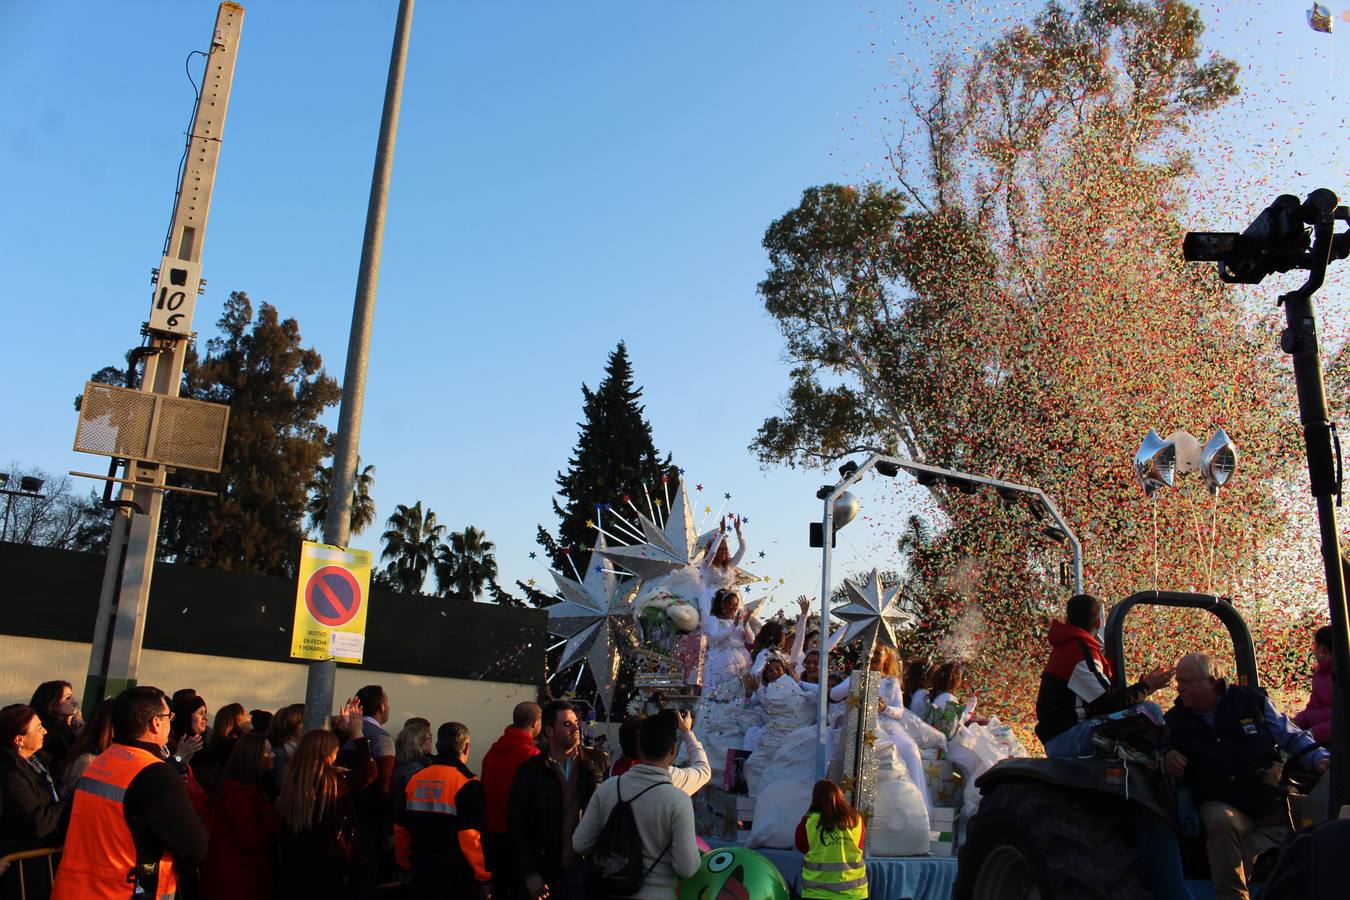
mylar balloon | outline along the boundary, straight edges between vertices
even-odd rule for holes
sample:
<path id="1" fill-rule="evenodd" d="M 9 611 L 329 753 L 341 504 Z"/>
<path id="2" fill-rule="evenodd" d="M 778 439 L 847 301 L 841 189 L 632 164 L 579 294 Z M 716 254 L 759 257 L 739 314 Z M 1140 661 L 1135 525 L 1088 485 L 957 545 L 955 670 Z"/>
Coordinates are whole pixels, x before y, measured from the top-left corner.
<path id="1" fill-rule="evenodd" d="M 1199 469 L 1201 458 L 1201 445 L 1197 438 L 1183 430 L 1178 430 L 1168 436 L 1165 440 L 1175 446 L 1175 475 L 1181 475 L 1193 472 Z"/>
<path id="2" fill-rule="evenodd" d="M 1154 430 L 1150 429 L 1135 455 L 1133 464 L 1134 470 L 1147 496 L 1152 497 L 1161 487 L 1169 487 L 1173 485 L 1176 469 L 1176 449 L 1175 445 L 1160 438 Z"/>
<path id="3" fill-rule="evenodd" d="M 835 499 L 832 509 L 832 526 L 836 531 L 851 522 L 858 514 L 860 507 L 859 500 L 851 493 L 846 491 Z"/>
<path id="4" fill-rule="evenodd" d="M 1201 453 L 1200 470 L 1212 492 L 1217 492 L 1231 477 L 1235 469 L 1236 461 L 1236 447 L 1223 429 L 1219 429 L 1207 443 Z"/>
<path id="5" fill-rule="evenodd" d="M 704 855 L 699 870 L 692 876 L 682 882 L 678 896 L 679 900 L 789 900 L 790 894 L 787 884 L 775 866 L 759 853 L 742 847 L 724 847 Z"/>

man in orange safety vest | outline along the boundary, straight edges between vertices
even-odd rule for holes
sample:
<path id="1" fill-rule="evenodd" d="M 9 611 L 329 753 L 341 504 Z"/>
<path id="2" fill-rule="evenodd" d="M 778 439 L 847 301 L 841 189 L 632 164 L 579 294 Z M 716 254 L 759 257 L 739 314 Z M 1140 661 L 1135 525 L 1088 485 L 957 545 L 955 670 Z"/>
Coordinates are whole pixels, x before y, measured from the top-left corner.
<path id="1" fill-rule="evenodd" d="M 454 900 L 490 900 L 492 895 L 491 876 L 485 861 L 481 835 L 485 826 L 485 796 L 482 782 L 467 768 L 470 740 L 468 726 L 452 721 L 439 727 L 434 762 L 410 777 L 395 828 L 395 850 L 399 866 L 411 871 L 415 897 Z"/>
<path id="2" fill-rule="evenodd" d="M 164 693 L 155 687 L 130 687 L 115 699 L 113 712 L 114 742 L 88 766 L 75 788 L 70 822 L 51 900 L 164 900 L 176 896 L 178 872 L 195 869 L 205 855 L 208 835 L 190 803 L 181 772 L 166 760 L 171 714 Z"/>

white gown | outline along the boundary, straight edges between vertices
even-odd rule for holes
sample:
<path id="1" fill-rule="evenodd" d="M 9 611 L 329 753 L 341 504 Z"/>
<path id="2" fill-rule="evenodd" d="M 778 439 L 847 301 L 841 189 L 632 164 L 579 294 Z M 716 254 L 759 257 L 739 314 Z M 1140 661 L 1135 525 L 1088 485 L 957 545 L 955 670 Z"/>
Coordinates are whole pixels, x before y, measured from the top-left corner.
<path id="1" fill-rule="evenodd" d="M 751 660 L 746 645 L 754 641 L 755 630 L 750 622 L 738 626 L 733 620 L 718 618 L 712 615 L 712 599 L 718 590 L 735 586 L 736 568 L 746 549 L 743 542 L 726 570 L 712 565 L 711 561 L 725 536 L 720 532 L 714 539 L 700 566 L 700 615 L 699 632 L 707 637 L 708 643 L 704 664 L 702 685 L 705 695 L 716 689 L 723 680 L 738 678 L 750 668 Z"/>
<path id="2" fill-rule="evenodd" d="M 808 727 L 814 732 L 820 685 L 802 681 L 795 681 L 785 675 L 756 691 L 751 701 L 764 712 L 764 725 L 759 728 L 759 738 L 749 760 L 745 761 L 745 781 L 754 797 L 761 785 L 774 781 L 774 769 L 795 768 L 798 744 L 787 740 L 791 735 Z M 848 680 L 830 690 L 830 700 L 844 699 L 848 694 Z M 815 759 L 814 738 L 808 749 L 812 766 Z"/>
<path id="3" fill-rule="evenodd" d="M 718 531 L 699 565 L 700 580 L 700 611 L 705 616 L 710 616 L 711 600 L 718 590 L 735 588 L 737 584 L 738 567 L 746 552 L 747 547 L 744 541 L 740 542 L 737 552 L 731 556 L 729 565 L 725 567 L 716 566 L 712 562 L 725 538 L 725 533 Z"/>
<path id="4" fill-rule="evenodd" d="M 886 707 L 877 715 L 877 726 L 894 745 L 897 754 L 904 765 L 911 779 L 922 795 L 927 809 L 931 810 L 933 805 L 919 748 L 945 748 L 946 740 L 942 734 L 905 708 L 900 680 L 893 677 L 883 677 L 878 686 L 879 695 Z"/>
<path id="5" fill-rule="evenodd" d="M 737 625 L 733 620 L 714 617 L 709 614 L 701 619 L 699 628 L 708 639 L 703 671 L 703 686 L 705 694 L 717 689 L 721 682 L 733 679 L 738 680 L 750 668 L 751 659 L 746 645 L 755 639 L 749 623 Z"/>
<path id="6" fill-rule="evenodd" d="M 755 796 L 768 771 L 779 748 L 783 746 L 791 734 L 816 721 L 817 697 L 817 686 L 798 682 L 788 676 L 782 676 L 770 684 L 759 688 L 755 693 L 755 701 L 764 713 L 765 722 L 759 735 L 758 746 L 747 761 L 745 768 L 746 779 L 751 796 Z"/>

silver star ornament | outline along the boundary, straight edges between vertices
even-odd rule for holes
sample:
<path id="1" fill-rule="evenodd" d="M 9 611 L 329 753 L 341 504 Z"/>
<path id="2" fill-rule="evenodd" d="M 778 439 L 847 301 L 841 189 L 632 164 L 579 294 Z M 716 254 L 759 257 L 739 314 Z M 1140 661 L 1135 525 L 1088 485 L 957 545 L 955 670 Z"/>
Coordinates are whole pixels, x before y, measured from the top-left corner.
<path id="1" fill-rule="evenodd" d="M 898 650 L 895 631 L 912 625 L 915 619 L 911 611 L 902 607 L 897 601 L 903 585 L 898 584 L 888 589 L 883 587 L 879 570 L 873 569 L 862 586 L 851 579 L 845 579 L 845 585 L 849 602 L 833 611 L 833 615 L 847 622 L 846 630 L 840 644 L 846 644 L 861 637 L 867 654 L 879 643 Z"/>
<path id="2" fill-rule="evenodd" d="M 606 712 L 610 712 L 622 662 L 638 647 L 633 600 L 638 584 L 637 578 L 622 583 L 604 563 L 605 540 L 599 534 L 583 579 L 579 582 L 552 571 L 562 601 L 547 608 L 550 634 L 567 639 L 559 666 L 559 672 L 583 661 L 589 665 Z"/>

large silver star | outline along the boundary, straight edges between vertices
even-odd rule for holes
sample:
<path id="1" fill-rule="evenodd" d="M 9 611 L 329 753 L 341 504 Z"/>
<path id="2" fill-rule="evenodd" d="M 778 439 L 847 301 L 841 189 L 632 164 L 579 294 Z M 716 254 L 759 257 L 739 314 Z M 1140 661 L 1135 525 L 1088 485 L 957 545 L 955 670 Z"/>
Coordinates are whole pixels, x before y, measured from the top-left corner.
<path id="1" fill-rule="evenodd" d="M 671 503 L 670 515 L 662 528 L 644 514 L 636 513 L 646 543 L 601 549 L 604 555 L 621 567 L 650 583 L 667 576 L 676 575 L 673 581 L 678 583 L 690 579 L 697 583 L 699 578 L 699 565 L 717 533 L 716 528 L 701 535 L 697 533 L 683 478 Z M 755 576 L 738 567 L 736 574 L 736 584 L 751 584 L 758 580 Z"/>
<path id="2" fill-rule="evenodd" d="M 567 639 L 559 666 L 559 672 L 583 661 L 588 663 L 607 714 L 611 709 L 615 690 L 622 663 L 637 647 L 638 643 L 633 614 L 633 599 L 638 583 L 636 579 L 622 583 L 604 563 L 605 540 L 599 535 L 581 582 L 551 571 L 563 600 L 547 608 L 550 634 Z"/>
<path id="3" fill-rule="evenodd" d="M 899 583 L 888 589 L 883 588 L 879 571 L 874 569 L 861 587 L 851 579 L 844 580 L 849 602 L 833 611 L 833 615 L 848 622 L 841 644 L 845 644 L 862 637 L 865 653 L 870 653 L 878 643 L 899 650 L 894 631 L 913 624 L 915 617 L 911 611 L 900 606 L 896 600 L 903 586 Z"/>

